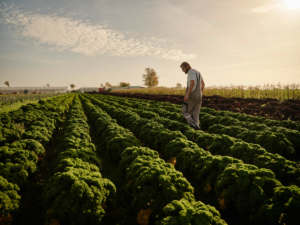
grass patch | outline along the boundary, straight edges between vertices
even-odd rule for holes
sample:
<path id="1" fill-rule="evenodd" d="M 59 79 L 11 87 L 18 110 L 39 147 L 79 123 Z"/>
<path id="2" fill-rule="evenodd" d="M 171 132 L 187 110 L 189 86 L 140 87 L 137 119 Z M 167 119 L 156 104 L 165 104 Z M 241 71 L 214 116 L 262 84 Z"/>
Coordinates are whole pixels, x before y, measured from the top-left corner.
<path id="1" fill-rule="evenodd" d="M 14 110 L 18 110 L 20 107 L 29 103 L 36 103 L 40 100 L 36 100 L 32 101 L 28 101 L 15 103 L 12 105 L 0 107 L 0 113 L 5 112 L 9 112 Z M 47 97 L 49 98 L 45 98 L 42 100 L 46 100 L 53 97 Z"/>
<path id="2" fill-rule="evenodd" d="M 18 110 L 20 107 L 29 103 L 36 103 L 39 101 L 37 100 L 33 101 L 29 101 L 16 103 L 10 106 L 4 106 L 0 108 L 0 113 L 5 112 L 9 112 L 14 110 Z"/>

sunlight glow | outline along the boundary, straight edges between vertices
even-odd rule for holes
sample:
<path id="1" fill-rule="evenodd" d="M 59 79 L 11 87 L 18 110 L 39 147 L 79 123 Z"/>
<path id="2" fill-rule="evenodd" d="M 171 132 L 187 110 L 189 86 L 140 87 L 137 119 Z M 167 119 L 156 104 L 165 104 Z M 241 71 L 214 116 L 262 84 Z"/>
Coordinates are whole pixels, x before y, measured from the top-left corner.
<path id="1" fill-rule="evenodd" d="M 300 7 L 300 0 L 283 0 L 286 7 L 291 10 L 295 9 L 299 9 Z"/>

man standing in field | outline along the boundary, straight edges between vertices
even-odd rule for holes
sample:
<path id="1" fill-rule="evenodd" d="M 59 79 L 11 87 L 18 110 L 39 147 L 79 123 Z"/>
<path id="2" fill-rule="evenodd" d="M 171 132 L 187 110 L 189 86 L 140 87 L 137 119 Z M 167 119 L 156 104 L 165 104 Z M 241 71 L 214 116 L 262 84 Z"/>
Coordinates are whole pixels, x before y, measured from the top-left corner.
<path id="1" fill-rule="evenodd" d="M 199 125 L 199 117 L 200 109 L 202 101 L 202 95 L 204 90 L 205 84 L 201 75 L 199 71 L 196 70 L 191 68 L 191 67 L 188 62 L 183 62 L 180 66 L 182 70 L 185 74 L 188 74 L 187 79 L 187 84 L 186 95 L 185 95 L 182 109 L 182 113 L 183 115 L 186 119 L 189 125 L 196 130 L 200 130 L 201 129 Z"/>

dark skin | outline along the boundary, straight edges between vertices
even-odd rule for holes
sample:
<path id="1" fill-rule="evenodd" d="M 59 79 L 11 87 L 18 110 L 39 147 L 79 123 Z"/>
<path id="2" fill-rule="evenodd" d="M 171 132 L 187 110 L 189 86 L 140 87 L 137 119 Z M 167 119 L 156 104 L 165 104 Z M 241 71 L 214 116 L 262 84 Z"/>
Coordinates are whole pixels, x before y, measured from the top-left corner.
<path id="1" fill-rule="evenodd" d="M 195 84 L 195 80 L 191 80 L 190 83 L 190 85 L 188 91 L 187 90 L 186 94 L 184 98 L 184 101 L 187 102 L 189 98 L 189 96 L 193 89 Z M 186 66 L 181 66 L 182 71 L 186 74 L 188 74 L 188 72 L 191 68 L 192 70 L 192 68 L 188 66 L 184 67 Z M 204 81 L 202 79 L 201 84 L 201 93 L 203 94 L 204 89 L 205 85 Z"/>

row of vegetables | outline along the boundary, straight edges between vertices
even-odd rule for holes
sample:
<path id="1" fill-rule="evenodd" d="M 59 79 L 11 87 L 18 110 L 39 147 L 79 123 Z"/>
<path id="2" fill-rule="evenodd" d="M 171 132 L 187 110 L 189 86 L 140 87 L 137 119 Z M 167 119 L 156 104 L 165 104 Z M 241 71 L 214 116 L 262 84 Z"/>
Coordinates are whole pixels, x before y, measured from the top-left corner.
<path id="1" fill-rule="evenodd" d="M 47 182 L 44 188 L 43 197 L 44 208 L 48 209 L 46 224 L 53 224 L 57 221 L 58 223 L 69 221 L 71 225 L 78 224 L 99 224 L 102 218 L 105 214 L 104 205 L 112 199 L 116 193 L 116 189 L 114 185 L 110 180 L 103 178 L 99 170 L 101 162 L 96 153 L 96 149 L 94 145 L 91 141 L 87 119 L 83 111 L 81 103 L 77 95 L 74 100 L 63 127 L 62 147 L 62 151 L 58 156 L 54 164 L 55 168 L 55 173 Z"/>
<path id="2" fill-rule="evenodd" d="M 278 126 L 280 122 L 273 120 L 269 120 L 259 117 L 248 116 L 244 114 L 236 115 L 237 113 L 228 112 L 222 111 L 218 112 L 208 108 L 203 108 L 200 114 L 201 127 L 205 129 L 209 128 L 208 132 L 215 134 L 223 134 L 240 139 L 248 143 L 258 144 L 265 148 L 268 152 L 275 153 L 287 158 L 292 159 L 297 155 L 300 154 L 300 130 L 300 124 L 293 121 L 282 121 L 281 125 L 285 126 L 287 127 Z M 165 117 L 182 122 L 186 122 L 182 116 L 178 107 L 169 103 L 153 102 L 148 103 L 145 101 L 137 99 L 119 98 L 111 96 L 105 96 L 107 98 L 137 109 L 141 109 L 154 112 L 163 117 Z"/>
<path id="3" fill-rule="evenodd" d="M 267 119 L 264 117 L 247 115 L 243 113 L 236 113 L 228 111 L 219 111 L 209 108 L 205 108 L 205 107 L 201 109 L 201 113 L 202 112 L 215 116 L 220 116 L 222 117 L 227 116 L 236 119 L 241 122 L 246 122 L 257 123 L 262 124 L 268 127 L 282 127 L 294 130 L 296 130 L 300 131 L 300 123 L 296 121 L 286 120 L 277 120 Z"/>
<path id="4" fill-rule="evenodd" d="M 223 117 L 227 116 L 238 120 L 241 122 L 247 122 L 263 124 L 267 126 L 268 127 L 284 127 L 286 128 L 300 131 L 300 124 L 298 121 L 284 120 L 278 120 L 268 119 L 264 117 L 258 116 L 247 115 L 243 113 L 236 113 L 234 112 L 211 109 L 211 108 L 202 107 L 200 111 L 214 116 L 219 116 Z M 112 95 L 106 95 L 104 96 L 110 99 L 121 99 L 126 102 L 127 101 L 133 104 L 137 107 L 143 106 L 162 107 L 167 110 L 173 112 L 180 112 L 181 108 L 181 105 L 176 105 L 169 102 L 162 102 L 149 100 L 147 101 L 139 99 L 123 97 L 116 97 Z"/>
<path id="5" fill-rule="evenodd" d="M 188 127 L 187 123 L 178 122 L 182 120 L 182 115 L 178 113 L 170 113 L 166 110 L 163 110 L 162 107 L 158 108 L 154 107 L 145 108 L 148 110 L 139 109 L 134 106 L 129 106 L 129 102 L 125 103 L 122 98 L 110 100 L 103 96 L 101 100 L 124 110 L 133 112 L 146 120 L 145 121 L 151 122 L 146 119 L 150 119 L 162 125 L 169 130 L 177 132 L 178 137 L 185 137 L 189 140 L 197 144 L 201 148 L 208 150 L 211 154 L 215 155 L 230 156 L 241 160 L 245 163 L 254 165 L 260 168 L 264 168 L 271 169 L 275 174 L 277 179 L 285 185 L 295 184 L 300 186 L 300 169 L 297 163 L 286 159 L 278 154 L 273 154 L 269 152 L 261 146 L 257 144 L 248 143 L 240 139 L 230 137 L 226 135 L 211 134 L 200 131 L 195 131 Z M 132 124 L 124 117 L 119 119 L 123 121 L 125 126 Z M 175 121 L 176 118 L 180 118 L 179 121 Z M 158 115 L 164 116 L 162 118 Z M 95 95 L 94 98 L 98 98 Z M 151 110 L 153 111 L 146 111 Z"/>
<path id="6" fill-rule="evenodd" d="M 40 121 L 44 121 L 44 118 L 52 118 L 58 121 L 59 119 L 59 115 L 62 115 L 64 113 L 66 105 L 70 104 L 70 96 L 60 96 L 56 97 L 46 100 L 41 100 L 37 103 L 30 103 L 22 106 L 20 109 L 4 113 L 0 113 L 0 147 L 7 143 L 10 143 L 17 140 L 20 140 L 23 132 L 34 122 L 38 120 Z M 51 122 L 46 120 L 46 123 Z"/>
<path id="7" fill-rule="evenodd" d="M 39 104 L 33 104 L 37 107 L 43 108 L 43 113 L 40 113 L 38 117 L 32 117 L 29 124 L 29 120 L 25 121 L 27 128 L 21 135 L 16 137 L 10 142 L 7 139 L 0 148 L 0 198 L 1 204 L 0 211 L 0 215 L 7 216 L 19 207 L 20 197 L 20 189 L 26 185 L 28 176 L 37 170 L 37 163 L 41 160 L 45 153 L 44 146 L 48 144 L 54 133 L 56 128 L 60 125 L 61 120 L 61 116 L 63 116 L 68 109 L 74 95 L 70 95 L 68 96 L 62 96 L 47 100 L 47 101 L 40 100 Z M 30 111 L 20 110 L 7 114 L 0 114 L 2 124 L 13 123 L 17 120 L 20 121 L 20 118 L 13 117 L 17 114 L 23 115 Z M 34 106 L 32 105 L 26 107 L 29 108 Z M 31 115 L 35 115 L 33 111 Z"/>
<path id="8" fill-rule="evenodd" d="M 277 153 L 285 157 L 290 158 L 294 158 L 296 154 L 295 150 L 300 151 L 300 133 L 299 131 L 286 128 L 282 127 L 268 127 L 264 124 L 262 124 L 255 122 L 241 122 L 238 120 L 231 117 L 225 116 L 215 116 L 201 112 L 200 115 L 201 121 L 201 125 L 205 128 L 209 128 L 208 132 L 211 133 L 226 134 L 233 137 L 239 138 L 249 143 L 256 143 L 261 145 L 268 150 L 273 153 Z"/>
<path id="9" fill-rule="evenodd" d="M 159 158 L 158 152 L 145 147 L 140 147 L 140 142 L 129 130 L 122 127 L 117 124 L 116 120 L 111 118 L 102 108 L 94 105 L 87 99 L 81 96 L 84 108 L 91 121 L 95 125 L 101 144 L 106 150 L 108 156 L 119 164 L 126 177 L 126 191 L 132 195 L 131 204 L 133 208 L 132 213 L 137 214 L 137 222 L 140 224 L 148 224 L 150 215 L 155 219 L 157 225 L 170 224 L 213 224 L 217 225 L 226 224 L 220 217 L 220 213 L 215 208 L 195 200 L 193 188 L 180 172 L 176 171 L 173 165 L 166 162 Z"/>
<path id="10" fill-rule="evenodd" d="M 105 214 L 105 210 L 115 196 L 115 186 L 107 179 L 102 178 L 100 171 L 101 164 L 89 135 L 89 127 L 82 109 L 82 105 L 90 120 L 95 125 L 101 144 L 110 158 L 119 163 L 126 179 L 126 191 L 132 196 L 131 203 L 140 225 L 147 223 L 150 216 L 155 219 L 157 225 L 168 224 L 227 224 L 220 218 L 220 214 L 215 208 L 195 200 L 194 189 L 186 179 L 198 183 L 205 194 L 214 196 L 222 209 L 230 208 L 232 203 L 242 217 L 249 218 L 261 224 L 275 224 L 282 223 L 291 224 L 300 219 L 296 210 L 300 207 L 299 168 L 296 164 L 278 155 L 269 153 L 258 144 L 249 144 L 241 140 L 222 135 L 215 135 L 193 130 L 185 124 L 180 113 L 167 111 L 175 106 L 162 105 L 141 108 L 142 102 L 132 102 L 111 96 L 99 97 L 80 94 L 81 103 L 76 95 L 63 127 L 63 149 L 55 163 L 55 173 L 45 186 L 43 197 L 49 223 L 57 221 L 69 221 L 73 224 L 99 223 Z M 12 123 L 21 118 L 27 118 L 26 129 L 19 141 L 12 143 L 2 143 L 0 150 L 0 197 L 1 203 L 0 214 L 7 215 L 18 208 L 20 187 L 25 184 L 28 174 L 35 172 L 38 160 L 45 152 L 44 147 L 53 137 L 53 133 L 62 121 L 60 117 L 66 113 L 74 96 L 74 94 L 38 103 L 40 112 L 35 113 L 35 107 L 27 105 L 28 109 L 0 117 L 5 124 L 5 119 Z M 164 114 L 166 118 L 158 116 Z"/>
<path id="11" fill-rule="evenodd" d="M 208 133 L 217 134 L 223 134 L 240 139 L 248 143 L 258 144 L 269 152 L 280 155 L 289 159 L 294 159 L 295 155 L 300 155 L 300 133 L 299 131 L 282 127 L 276 127 L 268 123 L 266 123 L 272 127 L 268 127 L 264 124 L 260 125 L 257 123 L 240 122 L 232 117 L 230 117 L 224 113 L 235 114 L 230 112 L 221 112 L 218 114 L 224 114 L 224 117 L 210 115 L 201 112 L 200 115 L 201 127 L 209 127 Z M 136 99 L 117 98 L 112 96 L 107 96 L 107 98 L 132 108 L 136 111 L 141 109 L 153 112 L 165 118 L 169 118 L 181 122 L 186 123 L 185 119 L 184 119 L 176 106 L 169 103 L 153 102 L 148 103 L 144 101 Z M 240 124 L 249 124 L 248 129 L 238 125 L 229 125 L 233 121 Z M 245 116 L 243 117 L 246 121 L 246 117 L 251 121 L 252 116 Z M 214 111 L 210 109 L 203 108 L 203 111 Z M 149 119 L 152 119 L 150 115 Z M 254 130 L 257 128 L 258 131 Z"/>
<path id="12" fill-rule="evenodd" d="M 195 201 L 193 194 L 193 189 L 187 181 L 176 171 L 172 165 L 158 159 L 156 151 L 140 147 L 140 142 L 127 130 L 117 125 L 115 120 L 110 124 L 102 124 L 99 118 L 101 110 L 97 107 L 99 111 L 94 112 L 94 117 L 102 126 L 103 132 L 99 130 L 107 144 L 107 148 L 114 159 L 124 159 L 121 164 L 126 171 L 127 164 L 133 167 L 131 171 L 135 173 L 128 183 L 134 185 L 127 190 L 135 196 L 132 202 L 136 207 L 137 211 L 141 210 L 138 219 L 139 223 L 144 223 L 144 220 L 148 220 L 147 215 L 152 212 L 152 208 L 157 215 L 157 224 L 167 224 L 174 223 L 183 224 L 187 221 L 194 222 L 204 222 L 208 224 L 227 224 L 220 217 L 219 212 L 213 207 Z M 43 202 L 47 212 L 47 223 L 52 224 L 68 220 L 71 224 L 79 224 L 98 223 L 105 213 L 104 209 L 115 193 L 115 186 L 108 180 L 102 178 L 99 171 L 100 161 L 95 152 L 95 147 L 91 142 L 88 132 L 89 128 L 79 102 L 76 97 L 64 125 L 63 146 L 64 151 L 59 154 L 55 164 L 55 174 L 48 181 L 44 189 Z M 22 171 L 17 172 L 4 170 L 1 179 L 1 212 L 4 217 L 19 207 L 20 197 L 18 193 L 20 189 L 26 182 L 26 174 L 35 172 L 38 157 L 43 157 L 45 151 L 41 143 L 32 139 L 23 140 L 4 145 L 1 157 L 1 162 L 9 161 L 15 163 Z M 141 180 L 145 180 L 152 172 L 156 167 L 156 177 L 153 182 L 152 188 L 148 188 L 149 182 L 142 184 Z M 148 175 L 144 173 L 144 166 L 148 163 L 149 168 Z M 123 157 L 120 157 L 121 151 L 130 145 Z M 116 135 L 115 131 L 120 131 L 126 138 Z M 42 122 L 38 120 L 31 125 L 38 128 L 36 122 Z M 152 190 L 152 194 L 145 198 L 149 190 Z M 43 141 L 43 135 L 35 138 Z M 139 164 L 141 159 L 145 160 L 144 164 Z M 26 149 L 22 152 L 15 147 Z M 13 152 L 9 157 L 6 153 L 8 152 Z M 148 161 L 151 154 L 153 160 Z M 142 206 L 148 208 L 141 211 Z M 139 173 L 134 172 L 140 167 Z M 27 154 L 31 151 L 37 154 Z M 148 204 L 153 204 L 151 210 Z M 116 148 L 119 152 L 113 152 Z M 170 196 L 165 197 L 166 193 Z M 127 171 L 127 175 L 131 172 Z"/>
<path id="13" fill-rule="evenodd" d="M 1 95 L 0 93 L 0 108 L 4 106 L 16 104 L 14 103 L 22 103 L 30 101 L 34 101 L 43 99 L 58 96 L 63 94 L 59 93 L 50 93 L 48 94 L 27 94 L 9 95 Z"/>
<path id="14" fill-rule="evenodd" d="M 299 178 L 300 172 L 297 164 L 287 160 L 279 155 L 269 153 L 259 145 L 251 144 L 224 135 L 220 136 L 192 130 L 187 126 L 177 121 L 159 117 L 158 114 L 148 111 L 130 107 L 118 104 L 116 99 L 110 100 L 111 97 L 103 96 L 97 97 L 95 96 L 83 95 L 104 110 L 121 125 L 130 129 L 143 144 L 159 152 L 164 159 L 176 165 L 176 169 L 182 172 L 186 177 L 190 177 L 202 186 L 204 192 L 213 194 L 218 201 L 221 209 L 224 209 L 234 203 L 240 215 L 255 220 L 259 223 L 264 224 L 269 224 L 288 223 L 299 219 L 296 210 L 300 205 L 300 199 Z M 283 186 L 282 182 L 284 185 L 295 184 L 299 185 Z M 233 157 L 226 156 L 229 152 Z M 250 162 L 255 165 L 246 164 Z M 173 126 L 174 131 L 170 131 Z"/>
<path id="15" fill-rule="evenodd" d="M 227 98 L 219 96 L 203 96 L 202 102 L 202 106 L 213 110 L 218 112 L 220 110 L 234 112 L 245 115 L 245 114 L 250 115 L 253 117 L 267 118 L 271 118 L 273 120 L 277 120 L 277 119 L 289 121 L 290 120 L 294 121 L 298 121 L 299 125 L 300 116 L 299 112 L 300 108 L 300 100 L 294 100 L 290 99 L 280 103 L 278 99 L 264 98 L 265 99 L 245 98 Z M 177 105 L 182 105 L 183 99 L 184 96 L 176 95 L 138 94 L 112 92 L 106 94 L 109 95 L 133 98 L 145 100 L 150 100 L 158 102 L 170 102 Z"/>

